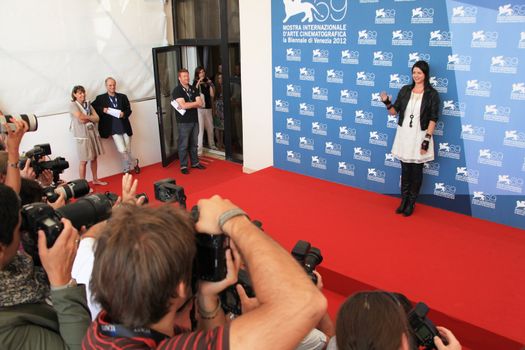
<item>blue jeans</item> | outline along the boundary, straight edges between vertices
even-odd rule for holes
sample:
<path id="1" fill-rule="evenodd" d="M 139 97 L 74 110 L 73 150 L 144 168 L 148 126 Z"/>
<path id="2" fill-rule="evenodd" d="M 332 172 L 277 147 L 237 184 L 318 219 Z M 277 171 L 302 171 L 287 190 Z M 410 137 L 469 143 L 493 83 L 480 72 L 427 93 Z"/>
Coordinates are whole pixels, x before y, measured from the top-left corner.
<path id="1" fill-rule="evenodd" d="M 188 168 L 188 149 L 192 166 L 195 166 L 199 164 L 198 153 L 198 134 L 199 130 L 198 121 L 193 123 L 178 123 L 178 152 L 180 163 L 181 168 Z"/>

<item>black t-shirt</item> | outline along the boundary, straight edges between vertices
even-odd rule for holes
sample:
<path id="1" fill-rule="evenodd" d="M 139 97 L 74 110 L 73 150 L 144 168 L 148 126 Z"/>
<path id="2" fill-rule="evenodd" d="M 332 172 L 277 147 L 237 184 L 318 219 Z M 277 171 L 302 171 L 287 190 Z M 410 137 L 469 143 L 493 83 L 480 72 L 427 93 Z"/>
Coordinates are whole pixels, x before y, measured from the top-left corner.
<path id="1" fill-rule="evenodd" d="M 175 99 L 184 98 L 185 102 L 196 102 L 196 97 L 200 96 L 198 92 L 195 88 L 190 85 L 186 90 L 182 85 L 178 85 L 172 92 L 172 99 L 177 100 Z M 186 109 L 186 113 L 182 116 L 176 109 L 176 117 L 177 123 L 198 123 L 198 113 L 196 108 Z"/>

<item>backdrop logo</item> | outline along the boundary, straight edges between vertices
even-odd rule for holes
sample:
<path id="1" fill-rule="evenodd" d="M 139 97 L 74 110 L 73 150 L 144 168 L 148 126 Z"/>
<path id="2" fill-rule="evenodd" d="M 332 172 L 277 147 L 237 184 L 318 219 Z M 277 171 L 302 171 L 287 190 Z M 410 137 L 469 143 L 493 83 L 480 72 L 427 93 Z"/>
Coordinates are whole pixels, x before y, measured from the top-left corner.
<path id="1" fill-rule="evenodd" d="M 367 175 L 367 180 L 384 184 L 386 181 L 386 172 L 379 169 L 373 168 L 368 168 Z"/>
<path id="2" fill-rule="evenodd" d="M 313 117 L 315 114 L 315 107 L 313 104 L 301 103 L 299 105 L 299 113 L 300 115 L 311 116 Z"/>
<path id="3" fill-rule="evenodd" d="M 328 69 L 326 72 L 326 81 L 329 83 L 336 83 L 343 84 L 344 72 L 340 70 Z"/>
<path id="4" fill-rule="evenodd" d="M 339 126 L 339 138 L 342 139 L 353 141 L 356 141 L 356 136 L 357 132 L 355 128 L 351 128 L 347 126 Z"/>
<path id="5" fill-rule="evenodd" d="M 375 31 L 363 29 L 358 31 L 358 44 L 361 45 L 376 45 L 377 41 L 377 32 Z"/>
<path id="6" fill-rule="evenodd" d="M 412 10 L 411 23 L 414 24 L 432 24 L 433 22 L 434 10 L 433 8 L 426 8 L 418 7 L 413 9 Z"/>
<path id="7" fill-rule="evenodd" d="M 393 115 L 387 114 L 387 128 L 393 129 L 397 129 L 398 124 L 397 115 Z"/>
<path id="8" fill-rule="evenodd" d="M 360 71 L 356 73 L 356 85 L 367 86 L 375 86 L 375 74 L 371 72 Z"/>
<path id="9" fill-rule="evenodd" d="M 455 199 L 456 190 L 455 186 L 448 185 L 442 182 L 438 182 L 434 183 L 434 195 L 445 198 L 453 200 Z"/>
<path id="10" fill-rule="evenodd" d="M 465 117 L 466 103 L 453 100 L 444 100 L 443 103 L 442 114 L 445 115 L 457 117 Z"/>
<path id="11" fill-rule="evenodd" d="M 410 68 L 418 61 L 422 60 L 428 62 L 430 62 L 430 58 L 431 58 L 430 54 L 415 52 L 410 52 L 408 58 L 408 67 Z"/>
<path id="12" fill-rule="evenodd" d="M 347 162 L 341 161 L 343 162 L 338 162 L 338 173 L 341 174 L 350 176 L 354 176 L 355 170 L 355 165 Z"/>
<path id="13" fill-rule="evenodd" d="M 394 30 L 396 31 L 392 31 L 392 45 L 395 46 L 412 46 L 413 44 L 413 33 L 412 31 L 400 30 Z"/>
<path id="14" fill-rule="evenodd" d="M 299 70 L 299 79 L 305 81 L 315 81 L 315 70 L 311 68 L 301 67 Z"/>
<path id="15" fill-rule="evenodd" d="M 506 4 L 498 7 L 497 23 L 512 23 L 525 22 L 525 5 L 522 4 L 518 5 Z"/>
<path id="16" fill-rule="evenodd" d="M 370 132 L 369 133 L 369 144 L 372 144 L 380 146 L 387 147 L 388 141 L 388 135 L 384 133 L 381 133 L 377 131 L 372 131 Z"/>
<path id="17" fill-rule="evenodd" d="M 320 169 L 325 170 L 327 169 L 327 160 L 317 155 L 313 156 L 311 156 L 311 167 Z"/>
<path id="18" fill-rule="evenodd" d="M 452 55 L 448 55 L 447 70 L 458 71 L 470 71 L 471 69 L 471 64 L 472 60 L 471 56 L 467 55 L 451 54 Z"/>
<path id="19" fill-rule="evenodd" d="M 298 164 L 301 164 L 301 154 L 298 152 L 291 150 L 287 150 L 286 155 L 287 153 L 287 161 Z"/>
<path id="20" fill-rule="evenodd" d="M 474 191 L 473 193 L 472 204 L 475 205 L 491 209 L 495 209 L 496 207 L 496 202 L 497 198 L 495 195 L 487 194 L 482 191 Z"/>
<path id="21" fill-rule="evenodd" d="M 513 74 L 517 74 L 517 69 L 519 61 L 518 57 L 504 57 L 506 56 L 495 56 L 491 57 L 490 73 L 494 73 Z"/>
<path id="22" fill-rule="evenodd" d="M 287 118 L 286 119 L 286 128 L 290 130 L 299 131 L 301 131 L 301 121 L 298 119 L 290 117 L 289 117 Z"/>
<path id="23" fill-rule="evenodd" d="M 312 122 L 312 126 L 311 130 L 312 134 L 320 135 L 322 136 L 326 136 L 328 131 L 327 124 L 326 124 L 319 122 Z"/>
<path id="24" fill-rule="evenodd" d="M 434 47 L 451 47 L 452 45 L 452 32 L 444 31 L 440 30 L 430 31 L 429 46 Z"/>
<path id="25" fill-rule="evenodd" d="M 375 10 L 375 24 L 395 24 L 395 17 L 396 13 L 395 9 L 389 9 L 381 8 Z"/>
<path id="26" fill-rule="evenodd" d="M 523 182 L 524 182 L 522 178 L 515 177 L 508 175 L 498 175 L 496 186 L 499 189 L 515 193 L 522 193 L 523 187 Z"/>
<path id="27" fill-rule="evenodd" d="M 442 122 L 441 120 L 437 122 L 434 130 L 434 134 L 438 136 L 443 136 L 444 132 L 445 125 L 443 120 Z"/>
<path id="28" fill-rule="evenodd" d="M 510 107 L 496 106 L 498 105 L 492 104 L 490 105 L 485 105 L 484 120 L 500 122 L 505 123 L 509 123 L 510 119 L 511 111 Z"/>
<path id="29" fill-rule="evenodd" d="M 276 132 L 275 135 L 275 142 L 278 144 L 289 145 L 289 135 L 282 132 Z"/>
<path id="30" fill-rule="evenodd" d="M 438 155 L 441 157 L 460 160 L 461 156 L 461 146 L 448 143 L 443 143 L 439 143 Z"/>
<path id="31" fill-rule="evenodd" d="M 521 31 L 523 32 L 520 32 L 520 39 L 518 43 L 518 48 L 522 49 L 525 48 L 525 31 Z"/>
<path id="32" fill-rule="evenodd" d="M 288 113 L 289 111 L 289 103 L 286 101 L 279 99 L 278 99 L 274 101 L 275 103 L 275 111 L 280 112 Z"/>
<path id="33" fill-rule="evenodd" d="M 289 61 L 293 61 L 300 62 L 301 60 L 301 49 L 287 48 L 286 51 L 286 60 Z"/>
<path id="34" fill-rule="evenodd" d="M 460 138 L 466 140 L 474 141 L 479 142 L 484 142 L 485 134 L 485 128 L 472 125 L 473 124 L 462 124 L 461 129 L 461 133 Z"/>
<path id="35" fill-rule="evenodd" d="M 514 213 L 518 215 L 525 216 L 525 200 L 517 200 L 516 203 L 516 205 Z"/>
<path id="36" fill-rule="evenodd" d="M 402 86 L 407 85 L 410 83 L 410 76 L 397 73 L 393 73 L 395 74 L 390 74 L 389 87 L 392 89 L 400 89 Z"/>
<path id="37" fill-rule="evenodd" d="M 314 151 L 314 141 L 313 139 L 301 136 L 300 138 L 299 136 L 299 147 L 303 149 L 310 150 Z"/>
<path id="38" fill-rule="evenodd" d="M 507 146 L 519 148 L 525 148 L 525 133 L 521 132 L 519 132 L 516 130 L 506 130 L 504 138 L 503 143 L 506 147 Z"/>
<path id="39" fill-rule="evenodd" d="M 328 2 L 321 1 L 316 4 L 315 5 L 309 2 L 301 0 L 283 0 L 285 13 L 285 17 L 282 23 L 286 23 L 289 19 L 298 15 L 302 16 L 301 22 L 307 22 L 311 23 L 315 20 L 319 22 L 323 22 L 330 18 L 332 20 L 336 22 L 342 21 L 346 15 L 347 7 L 347 0 L 344 0 L 343 4 L 339 7 L 333 5 L 332 1 Z"/>
<path id="40" fill-rule="evenodd" d="M 432 76 L 431 76 L 429 80 L 430 80 L 430 83 L 438 92 L 443 93 L 447 93 L 448 89 L 448 83 L 449 83 L 447 78 L 443 78 Z"/>
<path id="41" fill-rule="evenodd" d="M 341 63 L 344 64 L 359 64 L 359 51 L 343 50 L 341 52 Z"/>
<path id="42" fill-rule="evenodd" d="M 372 125 L 373 125 L 373 114 L 374 113 L 361 110 L 356 110 L 355 113 L 355 123 L 359 124 Z"/>
<path id="43" fill-rule="evenodd" d="M 275 67 L 274 68 L 275 78 L 284 79 L 288 79 L 289 77 L 288 71 L 288 67 L 281 66 L 277 66 Z"/>
<path id="44" fill-rule="evenodd" d="M 477 19 L 476 17 L 478 9 L 474 6 L 456 6 L 458 7 L 453 7 L 452 11 L 451 24 L 471 24 L 476 23 Z"/>
<path id="45" fill-rule="evenodd" d="M 391 153 L 385 153 L 385 158 L 384 165 L 390 167 L 397 168 L 401 168 L 401 164 L 399 160 L 395 158 L 393 154 Z"/>
<path id="46" fill-rule="evenodd" d="M 513 83 L 512 86 L 511 94 L 510 98 L 513 100 L 525 100 L 525 84 L 524 82 L 520 82 L 518 83 Z"/>
<path id="47" fill-rule="evenodd" d="M 324 49 L 313 49 L 312 52 L 312 60 L 313 62 L 322 63 L 328 63 L 329 59 L 329 51 Z"/>
<path id="48" fill-rule="evenodd" d="M 341 156 L 342 148 L 341 144 L 338 144 L 334 142 L 330 141 L 329 142 L 325 142 L 325 153 L 328 154 L 339 156 Z"/>
<path id="49" fill-rule="evenodd" d="M 486 32 L 482 30 L 472 32 L 472 36 L 471 45 L 472 48 L 497 48 L 498 32 Z"/>
<path id="50" fill-rule="evenodd" d="M 458 181 L 464 182 L 472 184 L 478 184 L 479 176 L 479 171 L 474 169 L 467 169 L 467 167 L 456 167 L 456 174 L 455 179 Z"/>
<path id="51" fill-rule="evenodd" d="M 424 173 L 429 175 L 439 177 L 440 165 L 438 162 L 426 162 L 425 164 L 424 162 L 423 173 Z"/>
<path id="52" fill-rule="evenodd" d="M 384 104 L 381 100 L 380 93 L 378 92 L 376 93 L 371 93 L 371 106 L 384 108 L 385 105 Z"/>
<path id="53" fill-rule="evenodd" d="M 478 162 L 480 164 L 488 165 L 496 167 L 502 167 L 503 158 L 503 154 L 502 152 L 492 151 L 489 149 L 480 149 L 479 151 Z"/>
<path id="54" fill-rule="evenodd" d="M 378 0 L 359 0 L 360 3 L 377 3 L 380 1 Z"/>
<path id="55" fill-rule="evenodd" d="M 475 79 L 471 79 L 473 80 L 467 80 L 465 94 L 470 96 L 489 97 L 491 96 L 491 92 L 492 84 L 490 81 L 482 81 Z"/>
<path id="56" fill-rule="evenodd" d="M 393 54 L 392 52 L 378 51 L 374 51 L 373 56 L 372 64 L 376 66 L 386 66 L 391 67 L 393 63 Z"/>
<path id="57" fill-rule="evenodd" d="M 326 88 L 322 88 L 318 86 L 316 86 L 312 88 L 312 99 L 317 100 L 324 100 L 324 101 L 328 100 L 328 89 Z"/>
<path id="58" fill-rule="evenodd" d="M 325 115 L 327 119 L 336 120 L 342 120 L 343 118 L 343 113 L 342 109 L 337 107 L 331 106 L 327 106 L 326 109 L 326 113 Z"/>
<path id="59" fill-rule="evenodd" d="M 300 98 L 301 96 L 301 87 L 300 85 L 292 84 L 287 84 L 286 88 L 286 92 L 287 96 L 291 97 L 295 97 Z"/>
<path id="60" fill-rule="evenodd" d="M 353 158 L 356 160 L 358 160 L 366 162 L 371 162 L 371 154 L 372 156 L 371 150 L 360 147 L 354 147 L 354 151 Z"/>
<path id="61" fill-rule="evenodd" d="M 340 89 L 340 102 L 343 103 L 353 104 L 357 104 L 358 100 L 358 92 L 353 90 L 346 89 L 342 89 L 341 91 Z"/>

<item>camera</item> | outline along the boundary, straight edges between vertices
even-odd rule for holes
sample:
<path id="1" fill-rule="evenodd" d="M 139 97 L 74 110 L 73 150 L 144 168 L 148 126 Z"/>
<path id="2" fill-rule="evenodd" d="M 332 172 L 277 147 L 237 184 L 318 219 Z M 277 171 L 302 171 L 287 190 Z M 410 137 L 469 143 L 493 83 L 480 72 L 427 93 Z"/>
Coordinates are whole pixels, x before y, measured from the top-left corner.
<path id="1" fill-rule="evenodd" d="M 4 126 L 3 123 L 7 123 L 9 127 L 13 130 L 15 130 L 13 120 L 20 120 L 25 121 L 28 126 L 28 131 L 36 131 L 38 127 L 38 122 L 37 117 L 33 114 L 21 114 L 17 115 L 0 115 L 0 133 L 7 133 L 7 130 L 4 130 Z"/>
<path id="2" fill-rule="evenodd" d="M 44 189 L 44 194 L 47 199 L 48 203 L 54 203 L 58 199 L 60 194 L 63 194 L 66 202 L 73 198 L 79 198 L 86 195 L 90 192 L 90 188 L 87 180 L 83 179 L 78 179 L 76 180 L 70 181 L 65 184 L 61 186 L 49 186 Z"/>
<path id="3" fill-rule="evenodd" d="M 313 272 L 317 266 L 324 260 L 319 249 L 311 246 L 310 242 L 299 240 L 293 248 L 291 252 L 293 256 L 305 270 L 308 275 L 316 285 L 317 283 L 317 276 Z"/>
<path id="4" fill-rule="evenodd" d="M 35 203 L 24 205 L 21 210 L 22 218 L 22 244 L 26 253 L 33 257 L 33 261 L 38 265 L 40 264 L 38 253 L 38 230 L 43 230 L 46 237 L 47 248 L 51 248 L 64 228 L 60 218 L 65 218 L 69 219 L 74 227 L 79 231 L 83 225 L 88 228 L 101 221 L 108 219 L 111 214 L 112 207 L 118 197 L 116 194 L 108 192 L 104 194 L 94 194 L 83 197 L 72 203 L 55 210 L 46 203 Z"/>
<path id="5" fill-rule="evenodd" d="M 32 159 L 30 164 L 34 171 L 37 178 L 45 170 L 51 170 L 53 174 L 53 182 L 58 184 L 59 180 L 59 176 L 65 169 L 69 168 L 69 163 L 62 157 L 57 157 L 53 160 L 45 161 L 41 161 L 42 158 L 51 154 L 51 149 L 50 144 L 43 144 L 35 145 L 32 149 L 28 151 L 20 158 L 19 165 L 20 169 L 24 169 L 27 159 Z"/>
<path id="6" fill-rule="evenodd" d="M 436 347 L 433 340 L 434 336 L 440 336 L 439 332 L 436 327 L 433 323 L 427 316 L 429 309 L 427 305 L 422 302 L 418 302 L 415 306 L 408 314 L 408 319 L 410 327 L 412 331 L 413 337 L 416 342 L 418 346 L 423 347 L 428 350 L 436 349 Z M 446 343 L 444 339 L 442 340 Z"/>
<path id="7" fill-rule="evenodd" d="M 236 284 L 227 288 L 220 294 L 221 302 L 222 307 L 225 313 L 231 313 L 235 315 L 242 315 L 242 307 L 238 293 L 236 289 Z M 245 291 L 248 297 L 252 298 L 255 297 L 255 293 L 251 280 L 247 271 L 242 269 L 240 269 L 238 273 L 238 279 L 237 284 L 241 284 Z"/>
<path id="8" fill-rule="evenodd" d="M 182 209 L 186 209 L 186 196 L 184 192 L 184 187 L 176 185 L 175 179 L 168 178 L 166 179 L 160 180 L 154 183 L 154 187 L 155 199 L 156 199 L 162 202 L 178 202 Z"/>

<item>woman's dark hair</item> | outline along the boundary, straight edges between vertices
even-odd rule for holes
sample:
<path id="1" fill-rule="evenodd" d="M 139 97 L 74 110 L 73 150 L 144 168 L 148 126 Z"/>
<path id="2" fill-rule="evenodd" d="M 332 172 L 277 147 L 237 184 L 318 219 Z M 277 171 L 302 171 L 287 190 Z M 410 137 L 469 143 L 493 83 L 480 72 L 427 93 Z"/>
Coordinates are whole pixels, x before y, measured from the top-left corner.
<path id="1" fill-rule="evenodd" d="M 0 243 L 6 246 L 12 244 L 15 229 L 19 221 L 20 206 L 21 208 L 19 197 L 12 188 L 0 183 Z"/>
<path id="2" fill-rule="evenodd" d="M 427 89 L 430 85 L 430 68 L 427 62 L 422 60 L 418 60 L 412 67 L 411 72 L 413 72 L 414 68 L 418 68 L 423 72 L 425 76 L 424 81 L 424 85 Z M 415 83 L 413 79 L 412 82 L 412 89 L 415 85 Z"/>
<path id="3" fill-rule="evenodd" d="M 215 83 L 214 81 L 215 87 L 214 85 L 216 93 L 215 94 L 215 98 L 222 95 L 223 89 L 222 83 L 219 83 L 219 78 L 222 77 L 222 73 L 220 73 L 218 72 L 215 77 Z"/>
<path id="4" fill-rule="evenodd" d="M 21 178 L 21 187 L 19 195 L 23 206 L 24 205 L 43 201 L 44 191 L 42 187 L 36 180 Z"/>
<path id="5" fill-rule="evenodd" d="M 374 349 L 389 350 L 398 350 L 401 346 L 403 334 L 408 334 L 408 325 L 407 316 L 399 302 L 393 294 L 382 291 L 369 291 L 355 293 L 344 302 L 337 313 L 336 332 L 337 350 L 370 350 Z"/>
<path id="6" fill-rule="evenodd" d="M 85 94 L 85 90 L 83 86 L 78 85 L 73 87 L 71 95 L 72 99 L 72 102 L 76 101 L 76 97 L 73 95 L 79 91 L 84 92 Z"/>
<path id="7" fill-rule="evenodd" d="M 111 221 L 106 225 L 97 242 L 94 253 L 94 261 L 90 285 L 94 298 L 108 314 L 112 321 L 131 328 L 146 327 L 159 321 L 169 312 L 173 298 L 178 297 L 177 290 L 181 282 L 190 287 L 192 267 L 196 249 L 194 225 L 188 213 L 172 206 L 150 207 L 140 207 L 132 205 L 123 205 L 112 212 Z"/>
<path id="8" fill-rule="evenodd" d="M 198 82 L 199 77 L 199 73 L 203 70 L 206 72 L 204 67 L 203 66 L 199 66 L 197 67 L 196 68 L 194 74 L 194 83 L 196 84 L 197 80 Z"/>

